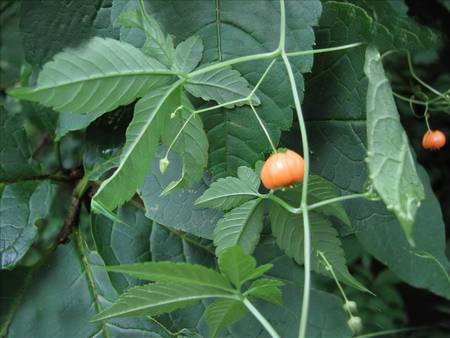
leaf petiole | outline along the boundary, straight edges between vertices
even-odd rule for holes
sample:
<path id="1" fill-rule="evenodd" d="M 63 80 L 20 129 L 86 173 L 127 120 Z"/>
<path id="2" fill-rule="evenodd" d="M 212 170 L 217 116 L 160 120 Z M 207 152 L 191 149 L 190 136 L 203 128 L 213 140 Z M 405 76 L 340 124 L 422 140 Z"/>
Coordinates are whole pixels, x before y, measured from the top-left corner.
<path id="1" fill-rule="evenodd" d="M 289 52 L 285 54 L 289 57 L 302 56 L 315 54 L 324 53 L 343 50 L 358 47 L 364 44 L 363 42 L 355 42 L 357 43 L 353 43 L 339 46 L 326 48 L 309 50 L 303 51 L 293 52 Z"/>
<path id="2" fill-rule="evenodd" d="M 272 326 L 265 318 L 253 305 L 246 297 L 242 301 L 247 308 L 253 315 L 262 325 L 271 336 L 273 338 L 281 338 L 281 337 L 275 330 Z"/>

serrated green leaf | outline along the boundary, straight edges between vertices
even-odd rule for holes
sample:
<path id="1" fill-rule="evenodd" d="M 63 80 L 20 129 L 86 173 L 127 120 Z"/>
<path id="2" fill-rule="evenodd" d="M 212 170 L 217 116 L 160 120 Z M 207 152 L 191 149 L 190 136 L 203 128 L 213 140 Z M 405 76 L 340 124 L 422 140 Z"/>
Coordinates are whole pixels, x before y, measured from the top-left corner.
<path id="1" fill-rule="evenodd" d="M 162 131 L 170 115 L 180 104 L 180 89 L 177 83 L 173 85 L 159 88 L 151 92 L 147 95 L 137 102 L 133 119 L 128 128 L 126 136 L 127 140 L 123 149 L 121 159 L 119 166 L 111 177 L 104 181 L 94 197 L 94 200 L 108 209 L 112 210 L 121 205 L 132 197 L 135 193 L 138 187 L 142 184 L 151 164 L 153 156 L 157 148 Z"/>
<path id="2" fill-rule="evenodd" d="M 231 101 L 244 99 L 251 94 L 251 90 L 247 81 L 239 72 L 230 68 L 222 68 L 217 70 L 198 75 L 191 78 L 185 83 L 185 88 L 189 93 L 206 101 L 215 100 L 219 105 Z M 252 104 L 257 105 L 261 103 L 256 95 L 252 95 L 251 100 Z M 247 102 L 243 102 L 239 103 L 226 105 L 227 108 L 231 108 L 244 105 Z"/>
<path id="3" fill-rule="evenodd" d="M 201 60 L 203 53 L 203 44 L 202 39 L 198 36 L 192 36 L 184 41 L 178 44 L 175 50 L 175 61 L 173 66 L 173 70 L 188 73 L 195 69 Z"/>
<path id="4" fill-rule="evenodd" d="M 276 304 L 282 304 L 282 296 L 280 287 L 284 285 L 282 281 L 274 279 L 262 278 L 253 281 L 249 288 L 246 292 L 246 295 L 258 298 Z"/>
<path id="5" fill-rule="evenodd" d="M 200 181 L 203 176 L 204 169 L 206 168 L 208 159 L 208 140 L 201 119 L 197 116 L 192 116 L 189 110 L 194 108 L 186 95 L 182 94 L 181 104 L 188 109 L 183 109 L 179 112 L 169 121 L 161 140 L 166 146 L 170 146 L 175 137 L 179 135 L 171 150 L 179 154 L 183 160 L 183 164 L 180 177 L 167 185 L 162 193 L 164 195 L 175 189 L 183 188 L 187 188 Z"/>
<path id="6" fill-rule="evenodd" d="M 129 104 L 137 98 L 144 96 L 152 89 L 167 83 L 172 73 L 157 61 L 146 56 L 132 45 L 112 39 L 95 37 L 77 48 L 69 48 L 55 56 L 53 61 L 46 63 L 39 75 L 36 88 L 19 88 L 11 90 L 9 94 L 21 99 L 35 101 L 59 111 L 68 111 L 82 113 L 96 112 L 98 113 L 110 111 L 119 106 Z"/>
<path id="7" fill-rule="evenodd" d="M 224 210 L 228 210 L 240 205 L 249 200 L 259 196 L 258 190 L 260 183 L 259 178 L 252 169 L 245 167 L 240 167 L 238 170 L 238 177 L 233 177 L 221 178 L 214 182 L 211 185 L 196 202 L 196 205 L 200 207 L 210 207 Z"/>
<path id="8" fill-rule="evenodd" d="M 421 202 L 425 197 L 423 186 L 417 174 L 414 160 L 406 133 L 402 127 L 389 82 L 386 77 L 378 50 L 374 47 L 369 46 L 366 51 L 366 58 L 364 70 L 369 82 L 367 93 L 367 156 L 370 181 L 374 188 L 386 205 L 388 209 L 393 211 L 397 217 L 408 239 L 412 239 L 412 228 L 416 214 Z"/>
<path id="9" fill-rule="evenodd" d="M 311 261 L 312 269 L 317 272 L 327 276 L 331 276 L 329 272 L 325 268 L 323 263 L 318 255 L 318 251 L 323 252 L 332 266 L 339 280 L 351 286 L 364 291 L 369 291 L 349 273 L 346 263 L 345 257 L 338 234 L 329 221 L 319 214 L 311 211 L 309 214 L 311 233 L 311 244 L 312 250 Z M 303 264 L 304 258 L 303 216 L 291 214 L 277 204 L 271 203 L 269 216 L 271 222 L 272 232 L 276 239 L 278 245 L 288 256 L 293 257 L 298 264 Z"/>
<path id="10" fill-rule="evenodd" d="M 264 265 L 264 268 L 257 270 L 256 265 L 256 260 L 245 252 L 241 246 L 235 245 L 236 246 L 229 247 L 225 249 L 219 254 L 218 263 L 220 271 L 238 288 L 239 288 L 246 282 L 252 279 L 257 278 L 268 270 L 269 265 Z"/>
<path id="11" fill-rule="evenodd" d="M 107 271 L 124 273 L 132 276 L 136 278 L 156 282 L 167 282 L 176 283 L 197 285 L 209 287 L 214 287 L 226 290 L 233 291 L 233 290 L 227 279 L 217 272 L 201 265 L 184 263 L 162 262 L 147 262 L 128 265 L 110 266 L 105 268 Z"/>
<path id="12" fill-rule="evenodd" d="M 0 182 L 4 180 L 14 180 L 23 177 L 37 176 L 40 172 L 40 169 L 38 163 L 32 159 L 28 138 L 23 127 L 23 121 L 18 114 L 13 115 L 8 113 L 6 109 L 0 104 Z"/>
<path id="13" fill-rule="evenodd" d="M 209 337 L 214 338 L 218 336 L 224 329 L 232 324 L 237 321 L 243 318 L 247 314 L 247 310 L 241 301 L 239 301 L 228 299 L 217 299 L 207 307 L 204 314 L 209 327 Z"/>
<path id="14" fill-rule="evenodd" d="M 214 243 L 216 247 L 216 254 L 218 255 L 227 248 L 238 244 L 247 253 L 251 254 L 258 242 L 263 226 L 263 199 L 254 199 L 244 203 L 240 206 L 233 209 L 224 215 L 224 217 L 218 221 L 216 228 L 214 230 Z"/>
<path id="15" fill-rule="evenodd" d="M 35 182 L 21 182 L 5 186 L 1 194 L 0 201 L 0 269 L 12 269 L 23 258 L 36 239 L 38 228 L 34 225 L 37 220 L 45 218 L 49 212 L 52 194 L 52 187 L 48 180 L 39 183 Z"/>
<path id="16" fill-rule="evenodd" d="M 94 316 L 93 320 L 97 321 L 117 317 L 149 315 L 157 315 L 174 311 L 174 310 L 192 305 L 201 300 L 209 298 L 231 298 L 236 297 L 231 293 L 217 288 L 197 285 L 173 283 L 153 283 L 148 285 L 134 287 L 128 290 L 118 298 L 117 302 L 107 309 Z"/>

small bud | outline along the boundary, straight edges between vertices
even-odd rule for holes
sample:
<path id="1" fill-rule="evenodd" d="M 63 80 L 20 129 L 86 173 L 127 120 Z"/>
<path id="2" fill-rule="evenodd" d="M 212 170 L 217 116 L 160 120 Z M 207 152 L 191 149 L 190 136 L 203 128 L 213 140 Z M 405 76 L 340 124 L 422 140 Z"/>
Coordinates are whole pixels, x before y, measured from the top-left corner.
<path id="1" fill-rule="evenodd" d="M 159 166 L 161 174 L 164 174 L 166 171 L 170 163 L 170 162 L 167 158 L 167 157 L 164 158 L 159 161 Z"/>
<path id="2" fill-rule="evenodd" d="M 362 327 L 362 322 L 361 318 L 357 316 L 355 317 L 352 316 L 348 321 L 347 323 L 349 326 L 353 334 L 354 335 L 355 335 L 359 334 L 362 330 L 363 326 Z"/>
<path id="3" fill-rule="evenodd" d="M 170 119 L 174 119 L 176 116 L 176 112 L 175 110 L 172 114 L 171 112 Z"/>
<path id="4" fill-rule="evenodd" d="M 353 314 L 355 314 L 357 311 L 357 306 L 356 302 L 352 301 L 347 301 L 343 306 L 344 310 L 349 312 Z"/>

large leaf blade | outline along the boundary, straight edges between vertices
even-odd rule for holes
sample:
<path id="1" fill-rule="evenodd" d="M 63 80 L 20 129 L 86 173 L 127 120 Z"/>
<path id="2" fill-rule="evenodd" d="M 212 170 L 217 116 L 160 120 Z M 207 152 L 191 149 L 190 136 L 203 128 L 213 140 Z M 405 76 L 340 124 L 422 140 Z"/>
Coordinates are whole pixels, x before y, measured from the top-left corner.
<path id="1" fill-rule="evenodd" d="M 413 157 L 410 148 L 407 135 L 400 122 L 400 118 L 396 107 L 391 88 L 382 66 L 380 54 L 376 48 L 369 46 L 366 51 L 366 58 L 364 70 L 369 82 L 367 93 L 367 150 L 369 175 L 371 182 L 388 209 L 394 212 L 403 228 L 407 237 L 411 240 L 414 219 L 421 202 L 425 197 L 424 188 L 417 174 Z"/>
<path id="2" fill-rule="evenodd" d="M 150 89 L 166 84 L 170 76 L 171 72 L 157 61 L 146 56 L 132 45 L 112 39 L 95 37 L 77 48 L 69 48 L 62 52 L 57 54 L 52 61 L 45 64 L 40 74 L 35 88 L 19 88 L 11 90 L 8 94 L 22 99 L 34 101 L 53 108 L 58 111 L 67 111 L 83 113 L 110 111 L 119 106 L 129 104 L 137 98 L 144 96 Z"/>
<path id="3" fill-rule="evenodd" d="M 132 197 L 138 188 L 143 182 L 151 163 L 154 154 L 157 148 L 162 131 L 170 115 L 180 105 L 180 89 L 177 82 L 173 85 L 159 88 L 151 92 L 136 104 L 134 117 L 127 130 L 126 137 L 127 141 L 122 151 L 121 160 L 119 166 L 111 177 L 104 181 L 94 197 L 94 200 L 108 209 L 112 210 L 121 205 Z"/>

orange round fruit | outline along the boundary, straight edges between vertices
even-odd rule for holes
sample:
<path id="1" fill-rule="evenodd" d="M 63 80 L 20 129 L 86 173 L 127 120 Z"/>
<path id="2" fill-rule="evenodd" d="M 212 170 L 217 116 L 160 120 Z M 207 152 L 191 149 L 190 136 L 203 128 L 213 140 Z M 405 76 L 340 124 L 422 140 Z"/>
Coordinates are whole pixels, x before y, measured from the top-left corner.
<path id="1" fill-rule="evenodd" d="M 423 137 L 422 144 L 423 148 L 429 150 L 437 150 L 443 147 L 446 143 L 446 137 L 444 133 L 439 130 L 428 130 Z"/>
<path id="2" fill-rule="evenodd" d="M 304 159 L 297 153 L 291 150 L 287 150 L 286 152 L 281 152 L 273 154 L 267 159 L 262 168 L 260 176 L 263 184 L 267 189 L 276 189 L 282 187 L 289 186 L 303 181 L 304 173 Z"/>

